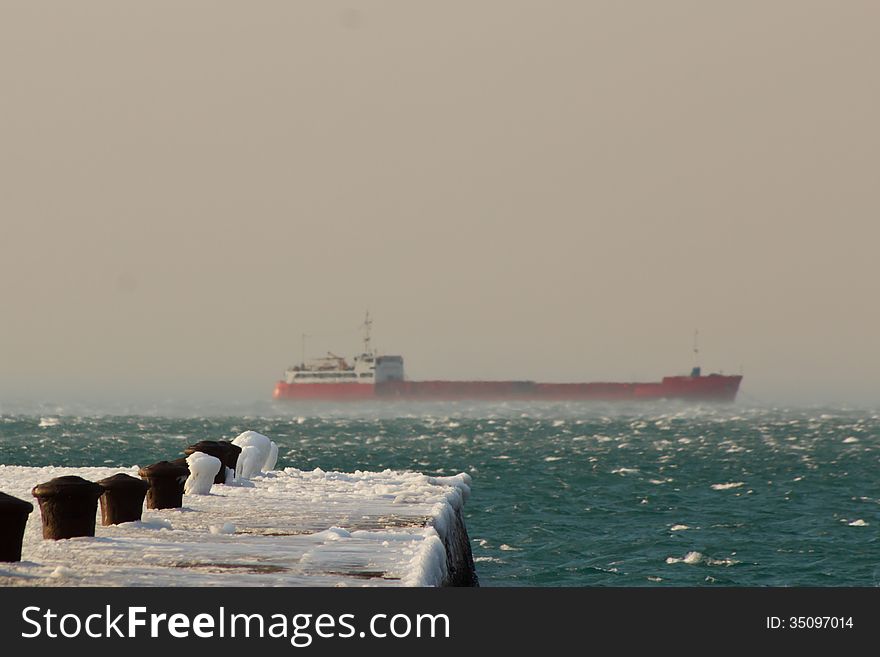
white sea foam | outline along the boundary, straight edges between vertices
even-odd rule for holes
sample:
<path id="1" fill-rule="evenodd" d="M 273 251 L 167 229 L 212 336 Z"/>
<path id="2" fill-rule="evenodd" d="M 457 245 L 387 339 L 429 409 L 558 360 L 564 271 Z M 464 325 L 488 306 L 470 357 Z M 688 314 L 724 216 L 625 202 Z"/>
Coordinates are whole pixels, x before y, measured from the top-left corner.
<path id="1" fill-rule="evenodd" d="M 683 524 L 676 524 L 671 527 L 670 526 L 670 531 L 682 531 L 690 529 L 691 528 L 687 525 Z"/>
<path id="2" fill-rule="evenodd" d="M 704 560 L 704 556 L 699 552 L 695 551 L 691 551 L 686 554 L 684 558 L 683 562 L 687 564 L 695 564 L 699 563 Z"/>
<path id="3" fill-rule="evenodd" d="M 665 560 L 667 564 L 683 563 L 685 564 L 692 565 L 700 563 L 705 558 L 699 551 L 692 551 L 687 553 L 686 553 L 684 557 L 669 557 Z"/>
<path id="4" fill-rule="evenodd" d="M 867 522 L 862 519 L 857 519 L 848 523 L 849 526 L 867 526 L 868 524 Z"/>
<path id="5" fill-rule="evenodd" d="M 739 561 L 731 558 L 727 558 L 723 559 L 707 559 L 706 564 L 713 566 L 731 566 L 740 563 Z"/>
<path id="6" fill-rule="evenodd" d="M 61 423 L 60 418 L 54 417 L 41 417 L 38 426 L 42 428 L 59 426 Z"/>
<path id="7" fill-rule="evenodd" d="M 495 557 L 487 556 L 481 556 L 476 558 L 475 556 L 474 561 L 478 563 L 483 562 L 502 564 L 505 563 L 503 560 Z"/>
<path id="8" fill-rule="evenodd" d="M 726 490 L 738 488 L 744 485 L 744 482 L 730 482 L 728 483 L 722 483 L 712 484 L 711 487 L 714 490 Z"/>

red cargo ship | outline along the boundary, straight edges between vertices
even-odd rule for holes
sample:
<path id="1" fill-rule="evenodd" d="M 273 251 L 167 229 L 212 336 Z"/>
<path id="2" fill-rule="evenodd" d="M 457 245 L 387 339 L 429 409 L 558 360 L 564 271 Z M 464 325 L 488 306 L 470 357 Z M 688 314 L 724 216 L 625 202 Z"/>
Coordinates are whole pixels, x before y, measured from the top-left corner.
<path id="1" fill-rule="evenodd" d="M 405 380 L 402 356 L 378 355 L 370 347 L 370 320 L 368 315 L 364 325 L 364 351 L 349 363 L 343 358 L 330 353 L 325 357 L 288 368 L 283 379 L 276 384 L 273 397 L 280 400 L 312 400 L 335 401 L 366 400 L 491 400 L 495 401 L 514 400 L 552 401 L 571 400 L 622 401 L 674 399 L 719 402 L 733 402 L 736 398 L 742 375 L 701 374 L 700 366 L 694 367 L 689 375 L 663 377 L 660 382 L 634 383 L 601 382 L 583 383 L 541 383 L 530 381 L 455 381 L 435 380 L 415 381 Z"/>

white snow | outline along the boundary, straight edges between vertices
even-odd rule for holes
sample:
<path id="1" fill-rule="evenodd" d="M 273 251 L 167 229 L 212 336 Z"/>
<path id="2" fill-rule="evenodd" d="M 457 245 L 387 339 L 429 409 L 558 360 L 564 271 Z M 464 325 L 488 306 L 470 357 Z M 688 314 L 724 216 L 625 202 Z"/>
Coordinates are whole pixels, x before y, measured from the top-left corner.
<path id="1" fill-rule="evenodd" d="M 66 578 L 70 577 L 75 576 L 75 571 L 65 566 L 61 565 L 56 567 L 48 576 L 52 578 Z"/>
<path id="2" fill-rule="evenodd" d="M 334 541 L 347 538 L 351 538 L 351 533 L 344 529 L 337 527 L 330 527 L 328 529 L 313 535 L 314 538 L 320 538 L 325 541 Z"/>
<path id="3" fill-rule="evenodd" d="M 144 510 L 143 521 L 105 527 L 97 524 L 95 536 L 56 541 L 42 540 L 39 510 L 35 508 L 27 523 L 21 562 L 4 564 L 0 571 L 0 586 L 435 586 L 443 583 L 446 572 L 445 537 L 470 491 L 470 476 L 432 477 L 417 473 L 395 471 L 346 473 L 287 469 L 231 485 L 212 487 L 210 495 L 185 495 L 182 509 Z M 138 468 L 89 467 L 85 468 L 0 466 L 0 491 L 30 501 L 33 486 L 58 476 L 76 474 L 93 482 L 122 471 L 136 477 Z"/>
<path id="4" fill-rule="evenodd" d="M 222 465 L 221 461 L 216 457 L 197 451 L 188 456 L 186 460 L 190 470 L 190 474 L 185 483 L 184 488 L 184 494 L 206 495 L 210 494 L 212 485 L 215 477 L 219 472 Z"/>

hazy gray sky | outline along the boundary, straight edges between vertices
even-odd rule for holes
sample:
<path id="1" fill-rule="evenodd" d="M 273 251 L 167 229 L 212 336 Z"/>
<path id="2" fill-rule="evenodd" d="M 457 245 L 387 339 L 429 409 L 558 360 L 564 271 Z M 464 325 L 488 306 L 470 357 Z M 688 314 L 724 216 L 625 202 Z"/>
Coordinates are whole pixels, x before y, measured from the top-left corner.
<path id="1" fill-rule="evenodd" d="M 743 391 L 750 399 L 876 402 L 880 397 L 880 74 L 880 4 L 873 1 L 455 1 L 287 2 L 2 0 L 0 15 L 0 400 L 212 395 L 228 398 L 267 398 L 284 367 L 299 359 L 300 332 L 340 334 L 311 341 L 310 351 L 354 352 L 364 309 L 372 310 L 377 347 L 404 355 L 410 378 L 526 378 L 540 380 L 651 380 L 690 369 L 693 328 L 700 329 L 704 369 L 745 372 Z"/>

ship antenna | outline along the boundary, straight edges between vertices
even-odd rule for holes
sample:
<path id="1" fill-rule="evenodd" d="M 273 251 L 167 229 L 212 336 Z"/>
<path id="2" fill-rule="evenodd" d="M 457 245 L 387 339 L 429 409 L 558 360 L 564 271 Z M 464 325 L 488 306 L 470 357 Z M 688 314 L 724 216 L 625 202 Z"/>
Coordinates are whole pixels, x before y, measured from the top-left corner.
<path id="1" fill-rule="evenodd" d="M 306 340 L 307 336 L 308 337 L 306 333 L 301 333 L 301 363 L 304 368 L 305 365 Z"/>
<path id="2" fill-rule="evenodd" d="M 370 315 L 368 310 L 366 313 L 364 322 L 362 326 L 364 331 L 364 353 L 369 354 L 371 353 L 371 338 L 370 333 L 372 322 Z"/>
<path id="3" fill-rule="evenodd" d="M 698 340 L 699 334 L 698 329 L 694 329 L 694 341 L 693 345 L 694 359 L 694 366 L 692 372 L 692 376 L 699 376 L 701 370 L 699 352 L 699 344 Z"/>

